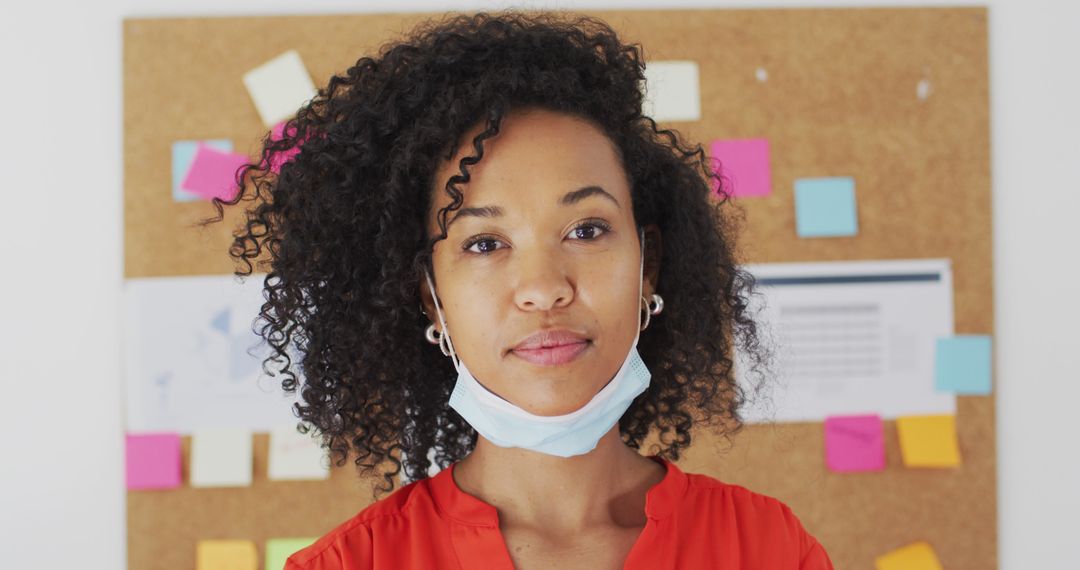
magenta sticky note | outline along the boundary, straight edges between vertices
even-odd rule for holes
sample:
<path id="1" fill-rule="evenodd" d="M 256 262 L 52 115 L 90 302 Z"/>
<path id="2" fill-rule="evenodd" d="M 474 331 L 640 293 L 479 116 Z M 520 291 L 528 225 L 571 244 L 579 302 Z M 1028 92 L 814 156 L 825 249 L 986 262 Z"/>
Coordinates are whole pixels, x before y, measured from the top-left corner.
<path id="1" fill-rule="evenodd" d="M 298 143 L 297 146 L 270 156 L 270 168 L 273 173 L 278 173 L 281 166 L 287 162 L 300 151 L 300 146 Z M 276 124 L 271 131 L 271 139 L 277 141 L 283 138 L 287 121 L 283 121 Z M 289 134 L 295 136 L 295 130 L 291 130 Z"/>
<path id="2" fill-rule="evenodd" d="M 878 471 L 885 468 L 885 457 L 882 420 L 877 414 L 870 415 L 838 416 L 827 417 L 824 423 L 825 439 L 826 463 L 829 469 L 835 472 Z"/>
<path id="3" fill-rule="evenodd" d="M 733 197 L 764 197 L 772 193 L 769 140 L 762 138 L 751 139 L 721 139 L 712 141 L 710 151 L 711 165 L 714 172 L 718 172 L 724 181 L 725 189 Z M 712 183 L 713 193 L 719 195 L 715 179 Z"/>
<path id="4" fill-rule="evenodd" d="M 208 200 L 214 197 L 225 199 L 231 199 L 236 195 L 238 188 L 235 176 L 238 168 L 249 161 L 248 157 L 243 154 L 219 150 L 201 142 L 197 148 L 196 153 L 181 185 L 182 189 L 193 192 Z"/>
<path id="5" fill-rule="evenodd" d="M 126 434 L 126 482 L 128 490 L 143 489 L 162 489 L 179 487 L 181 483 L 181 439 L 179 434 L 173 433 Z"/>

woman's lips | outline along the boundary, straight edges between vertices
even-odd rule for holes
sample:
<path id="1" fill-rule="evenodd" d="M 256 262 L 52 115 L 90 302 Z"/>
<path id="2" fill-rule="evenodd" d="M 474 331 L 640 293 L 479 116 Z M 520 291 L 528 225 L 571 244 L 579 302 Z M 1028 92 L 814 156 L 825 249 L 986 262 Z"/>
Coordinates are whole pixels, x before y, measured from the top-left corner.
<path id="1" fill-rule="evenodd" d="M 580 342 L 545 348 L 525 349 L 516 349 L 511 352 L 517 356 L 535 365 L 548 366 L 560 365 L 571 361 L 583 352 L 590 345 L 589 340 Z"/>

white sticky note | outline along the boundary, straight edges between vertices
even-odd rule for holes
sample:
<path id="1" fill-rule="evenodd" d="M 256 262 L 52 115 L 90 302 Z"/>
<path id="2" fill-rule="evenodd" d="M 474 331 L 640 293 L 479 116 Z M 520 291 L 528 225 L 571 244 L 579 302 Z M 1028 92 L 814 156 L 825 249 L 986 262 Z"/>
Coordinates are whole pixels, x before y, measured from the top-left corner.
<path id="1" fill-rule="evenodd" d="M 211 428 L 192 432 L 190 481 L 192 487 L 227 487 L 250 486 L 252 482 L 253 461 L 252 450 L 252 433 L 248 430 L 240 428 Z"/>
<path id="2" fill-rule="evenodd" d="M 317 91 L 297 51 L 290 50 L 244 74 L 243 81 L 264 123 L 268 128 L 296 114 L 297 110 L 316 95 Z"/>
<path id="3" fill-rule="evenodd" d="M 643 113 L 657 121 L 698 121 L 701 117 L 701 102 L 698 64 L 693 61 L 652 61 L 647 63 L 644 72 L 646 78 L 645 85 L 645 96 L 643 104 Z"/>
<path id="4" fill-rule="evenodd" d="M 329 477 L 329 462 L 324 451 L 310 433 L 306 435 L 298 432 L 295 423 L 274 428 L 270 433 L 268 468 L 268 478 L 272 480 L 325 479 Z"/>

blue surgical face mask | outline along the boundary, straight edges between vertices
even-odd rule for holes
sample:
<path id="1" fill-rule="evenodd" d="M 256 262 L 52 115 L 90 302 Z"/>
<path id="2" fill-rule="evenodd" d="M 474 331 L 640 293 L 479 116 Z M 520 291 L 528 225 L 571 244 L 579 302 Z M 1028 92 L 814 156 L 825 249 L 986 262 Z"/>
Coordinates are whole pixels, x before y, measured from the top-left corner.
<path id="1" fill-rule="evenodd" d="M 600 438 L 615 425 L 637 396 L 647 389 L 652 376 L 637 351 L 641 321 L 641 310 L 639 304 L 637 332 L 628 354 L 613 378 L 584 406 L 572 412 L 557 416 L 541 416 L 530 413 L 488 390 L 475 378 L 457 355 L 450 337 L 445 337 L 459 376 L 448 402 L 479 434 L 499 447 L 519 447 L 555 456 L 566 457 L 584 454 L 594 449 Z M 432 293 L 444 336 L 449 333 L 430 275 L 426 273 L 427 282 Z M 642 298 L 643 264 L 643 235 L 639 235 L 642 245 L 638 300 Z"/>

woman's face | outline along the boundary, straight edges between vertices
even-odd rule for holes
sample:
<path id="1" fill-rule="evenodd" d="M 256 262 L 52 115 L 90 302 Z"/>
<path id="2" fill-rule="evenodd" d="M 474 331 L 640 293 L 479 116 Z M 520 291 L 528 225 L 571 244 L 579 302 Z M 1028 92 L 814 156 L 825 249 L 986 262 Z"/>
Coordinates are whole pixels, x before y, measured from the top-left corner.
<path id="1" fill-rule="evenodd" d="M 448 239 L 437 242 L 433 253 L 434 279 L 455 351 L 478 381 L 500 397 L 534 414 L 548 416 L 568 413 L 581 407 L 611 380 L 622 364 L 638 331 L 640 247 L 632 210 L 629 184 L 611 141 L 600 130 L 580 118 L 545 110 L 528 108 L 505 116 L 498 136 L 485 140 L 483 160 L 469 168 L 471 182 L 458 185 L 465 199 L 461 209 L 449 214 Z M 443 189 L 447 179 L 458 172 L 458 159 L 474 152 L 470 140 L 484 128 L 480 124 L 467 133 L 456 158 L 438 166 L 433 207 L 428 214 L 428 235 L 439 235 L 435 212 L 451 202 Z M 650 252 L 658 248 L 659 233 L 654 226 L 647 228 L 645 278 L 641 293 L 651 297 L 657 265 Z M 442 330 L 427 284 L 421 282 L 421 297 L 429 318 Z M 528 337 L 545 331 L 570 333 L 565 337 L 539 338 L 539 344 L 563 346 L 529 349 Z"/>

